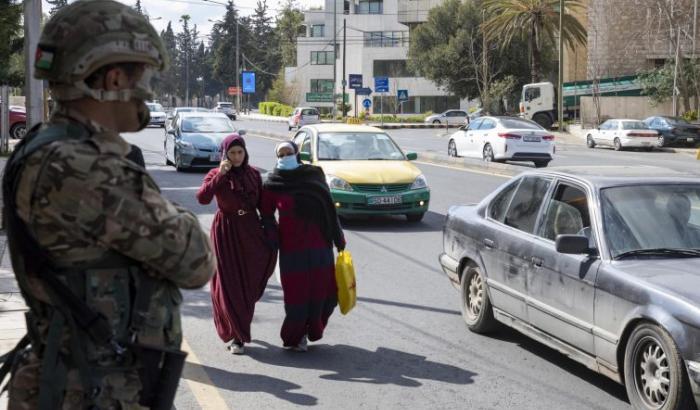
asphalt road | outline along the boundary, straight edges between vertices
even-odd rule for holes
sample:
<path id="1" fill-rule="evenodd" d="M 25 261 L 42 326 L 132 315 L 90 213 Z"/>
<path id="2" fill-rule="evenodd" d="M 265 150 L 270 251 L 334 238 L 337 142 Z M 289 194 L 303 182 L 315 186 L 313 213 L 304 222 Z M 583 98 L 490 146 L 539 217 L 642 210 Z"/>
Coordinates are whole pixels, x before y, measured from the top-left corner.
<path id="1" fill-rule="evenodd" d="M 655 152 L 627 151 L 617 152 L 611 149 L 605 148 L 587 149 L 583 140 L 578 141 L 573 137 L 565 141 L 557 141 L 557 152 L 554 159 L 548 166 L 606 165 L 641 165 L 660 166 L 682 171 L 700 173 L 700 162 L 690 155 L 677 153 L 654 151 Z M 447 134 L 445 129 L 409 129 L 387 130 L 394 140 L 406 151 L 447 153 L 448 137 L 457 130 L 452 127 Z M 280 123 L 245 120 L 240 120 L 236 122 L 237 128 L 251 131 L 258 130 L 264 130 L 269 132 L 286 133 L 291 137 L 294 132 L 289 132 L 286 123 Z M 525 168 L 534 166 L 532 163 L 511 163 Z"/>
<path id="2" fill-rule="evenodd" d="M 279 331 L 283 317 L 282 290 L 274 275 L 257 307 L 253 327 L 253 343 L 249 345 L 245 356 L 231 356 L 216 335 L 211 315 L 211 304 L 208 289 L 184 292 L 183 318 L 186 346 L 191 352 L 176 401 L 177 409 L 222 408 L 253 409 L 282 409 L 308 407 L 327 409 L 382 409 L 393 408 L 443 409 L 628 409 L 624 387 L 511 330 L 504 329 L 489 337 L 470 333 L 460 317 L 458 294 L 440 270 L 437 258 L 441 250 L 441 225 L 450 205 L 477 202 L 506 180 L 500 177 L 437 166 L 419 164 L 433 190 L 430 211 L 422 223 L 409 225 L 404 218 L 384 218 L 354 221 L 343 228 L 356 266 L 359 298 L 357 307 L 346 317 L 334 312 L 323 340 L 311 344 L 307 354 L 282 350 Z M 203 172 L 178 173 L 171 167 L 162 166 L 163 130 L 149 129 L 125 138 L 143 148 L 148 168 L 167 196 L 198 213 L 204 229 L 208 231 L 216 206 L 199 206 L 193 197 L 204 176 Z M 247 137 L 252 164 L 265 170 L 274 166 L 274 141 L 256 137 Z"/>

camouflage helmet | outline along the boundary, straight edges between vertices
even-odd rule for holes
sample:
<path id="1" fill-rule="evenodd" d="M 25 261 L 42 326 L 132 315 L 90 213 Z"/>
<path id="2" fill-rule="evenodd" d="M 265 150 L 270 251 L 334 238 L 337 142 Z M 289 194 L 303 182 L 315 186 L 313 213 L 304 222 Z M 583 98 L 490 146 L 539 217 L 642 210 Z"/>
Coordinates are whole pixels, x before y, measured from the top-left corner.
<path id="1" fill-rule="evenodd" d="M 106 65 L 118 63 L 142 63 L 159 71 L 165 70 L 167 63 L 167 54 L 159 35 L 146 19 L 130 7 L 114 0 L 79 0 L 61 9 L 48 21 L 44 28 L 36 50 L 35 67 L 35 77 L 52 82 L 52 93 L 57 100 L 73 100 L 87 95 L 100 100 L 127 100 L 135 97 L 129 93 L 117 93 L 118 95 L 92 90 L 83 81 L 98 69 Z"/>

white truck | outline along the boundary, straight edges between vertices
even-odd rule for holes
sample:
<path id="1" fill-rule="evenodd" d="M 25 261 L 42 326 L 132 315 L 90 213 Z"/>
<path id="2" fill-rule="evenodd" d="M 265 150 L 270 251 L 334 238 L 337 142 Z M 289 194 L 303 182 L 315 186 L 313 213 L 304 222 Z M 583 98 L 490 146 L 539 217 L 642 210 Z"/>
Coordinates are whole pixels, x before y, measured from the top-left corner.
<path id="1" fill-rule="evenodd" d="M 641 95 L 642 88 L 636 76 L 618 77 L 601 79 L 596 82 L 591 80 L 563 83 L 563 89 L 564 99 L 563 103 L 564 109 L 564 119 L 574 118 L 576 113 L 580 108 L 580 98 L 584 96 L 593 96 L 597 86 L 599 96 L 637 96 Z M 551 82 L 525 84 L 522 90 L 520 106 L 520 117 L 535 121 L 547 130 L 557 121 L 557 90 Z"/>

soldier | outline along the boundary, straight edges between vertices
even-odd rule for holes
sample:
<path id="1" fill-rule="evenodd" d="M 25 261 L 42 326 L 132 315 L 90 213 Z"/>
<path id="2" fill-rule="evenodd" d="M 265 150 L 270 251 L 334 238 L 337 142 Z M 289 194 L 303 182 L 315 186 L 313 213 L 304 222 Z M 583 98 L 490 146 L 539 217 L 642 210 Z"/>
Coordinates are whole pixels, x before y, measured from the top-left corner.
<path id="1" fill-rule="evenodd" d="M 182 340 L 179 308 L 182 298 L 179 288 L 197 288 L 206 284 L 215 269 L 209 240 L 194 214 L 166 200 L 143 167 L 126 158 L 132 148 L 117 133 L 141 131 L 148 123 L 149 111 L 143 102 L 151 98 L 150 81 L 153 74 L 166 66 L 166 53 L 156 30 L 133 9 L 114 0 L 78 0 L 58 12 L 44 27 L 35 61 L 36 78 L 47 80 L 57 106 L 49 122 L 31 131 L 15 150 L 6 167 L 3 188 L 10 251 L 17 281 L 29 308 L 27 316 L 28 334 L 13 352 L 0 360 L 0 384 L 11 365 L 9 388 L 9 409 L 91 408 L 112 409 L 170 408 L 185 355 L 178 350 Z"/>

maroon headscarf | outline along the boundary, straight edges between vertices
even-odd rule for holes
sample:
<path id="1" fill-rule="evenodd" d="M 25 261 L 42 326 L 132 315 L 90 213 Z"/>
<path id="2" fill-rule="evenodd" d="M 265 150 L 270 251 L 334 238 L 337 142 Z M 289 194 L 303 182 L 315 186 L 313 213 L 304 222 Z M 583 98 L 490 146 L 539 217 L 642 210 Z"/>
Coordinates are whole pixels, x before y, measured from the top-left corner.
<path id="1" fill-rule="evenodd" d="M 239 146 L 243 148 L 245 152 L 244 160 L 241 166 L 232 168 L 226 175 L 233 190 L 242 195 L 244 200 L 250 208 L 255 208 L 259 200 L 261 188 L 259 172 L 249 165 L 249 156 L 244 139 L 237 133 L 233 133 L 223 139 L 220 145 L 222 159 L 227 159 L 227 154 L 229 149 L 234 146 Z"/>

